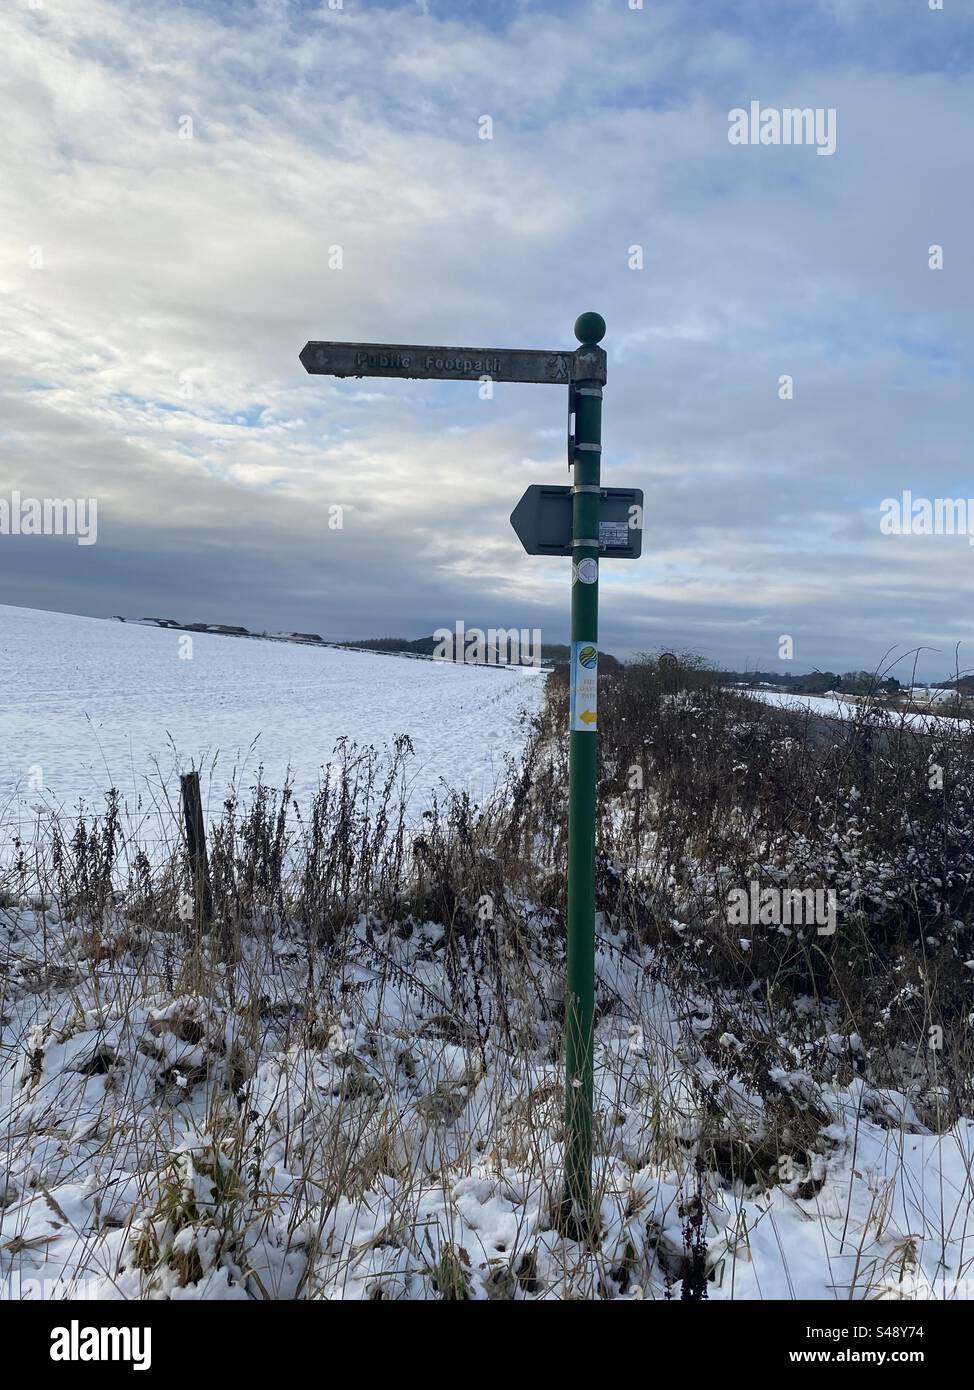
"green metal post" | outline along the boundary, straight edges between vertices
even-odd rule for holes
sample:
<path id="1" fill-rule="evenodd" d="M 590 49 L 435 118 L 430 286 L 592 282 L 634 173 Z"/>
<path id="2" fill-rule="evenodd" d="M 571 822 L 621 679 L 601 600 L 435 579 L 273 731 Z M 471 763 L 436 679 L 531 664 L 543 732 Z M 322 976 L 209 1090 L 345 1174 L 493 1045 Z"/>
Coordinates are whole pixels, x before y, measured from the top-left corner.
<path id="1" fill-rule="evenodd" d="M 599 380 L 574 381 L 575 428 L 573 454 L 573 505 L 569 791 L 565 1117 L 567 1138 L 565 1168 L 564 1225 L 575 1237 L 584 1238 L 592 1229 L 594 971 L 595 936 L 598 583 L 602 388 Z M 577 320 L 574 331 L 583 348 L 594 349 L 607 330 L 603 318 L 588 312 Z"/>

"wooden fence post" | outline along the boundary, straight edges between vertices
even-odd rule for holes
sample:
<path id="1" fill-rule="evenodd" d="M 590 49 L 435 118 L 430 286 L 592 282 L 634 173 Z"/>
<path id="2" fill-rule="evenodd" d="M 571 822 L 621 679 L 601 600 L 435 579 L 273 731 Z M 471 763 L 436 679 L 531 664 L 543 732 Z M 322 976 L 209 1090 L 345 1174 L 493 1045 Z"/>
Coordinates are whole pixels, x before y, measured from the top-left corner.
<path id="1" fill-rule="evenodd" d="M 194 908 L 197 920 L 207 924 L 212 921 L 213 908 L 205 841 L 205 830 L 198 772 L 192 771 L 181 776 L 181 796 L 189 860 L 192 877 L 194 898 Z"/>

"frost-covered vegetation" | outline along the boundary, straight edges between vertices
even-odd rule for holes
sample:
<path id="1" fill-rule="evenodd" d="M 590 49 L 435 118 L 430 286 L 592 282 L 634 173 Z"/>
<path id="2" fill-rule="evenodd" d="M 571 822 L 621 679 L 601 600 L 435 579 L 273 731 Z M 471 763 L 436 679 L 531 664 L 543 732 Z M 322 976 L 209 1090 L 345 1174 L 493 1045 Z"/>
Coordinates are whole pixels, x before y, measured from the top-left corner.
<path id="1" fill-rule="evenodd" d="M 402 811 L 413 751 L 404 737 L 386 758 L 345 745 L 317 797 L 298 805 L 288 789 L 231 797 L 209 835 L 214 921 L 200 920 L 180 847 L 162 862 L 138 852 L 112 798 L 96 820 L 53 828 L 8 874 L 0 911 L 0 1115 L 0 1280 L 53 1280 L 102 1297 L 542 1299 L 965 1297 L 972 1253 L 972 917 L 974 741 L 962 725 L 929 737 L 868 708 L 841 724 L 778 709 L 721 690 L 704 671 L 645 661 L 602 678 L 596 1077 L 598 1233 L 587 1247 L 558 1232 L 561 1191 L 565 816 L 565 685 L 553 676 L 526 755 L 487 806 L 449 794 L 415 826 Z M 837 930 L 728 921 L 727 891 L 749 883 L 835 890 Z"/>

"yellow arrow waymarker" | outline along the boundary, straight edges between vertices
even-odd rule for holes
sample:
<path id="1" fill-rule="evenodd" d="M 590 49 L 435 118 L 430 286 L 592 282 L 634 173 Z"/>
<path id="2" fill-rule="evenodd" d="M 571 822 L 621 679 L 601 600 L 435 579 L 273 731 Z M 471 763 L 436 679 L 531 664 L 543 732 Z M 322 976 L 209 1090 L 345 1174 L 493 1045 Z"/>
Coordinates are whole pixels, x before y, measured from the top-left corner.
<path id="1" fill-rule="evenodd" d="M 582 712 L 579 717 L 582 722 L 588 724 L 595 724 L 597 717 L 596 711 L 587 710 Z"/>

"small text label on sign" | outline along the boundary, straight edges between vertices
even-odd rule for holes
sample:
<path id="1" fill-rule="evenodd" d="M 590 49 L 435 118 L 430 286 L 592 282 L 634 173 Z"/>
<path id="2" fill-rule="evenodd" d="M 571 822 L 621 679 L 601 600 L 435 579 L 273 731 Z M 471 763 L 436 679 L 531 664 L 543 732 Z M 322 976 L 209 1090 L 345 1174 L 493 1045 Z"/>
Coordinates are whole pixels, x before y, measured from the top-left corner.
<path id="1" fill-rule="evenodd" d="M 597 643 L 588 641 L 574 641 L 572 646 L 570 693 L 570 727 L 572 731 L 595 731 L 597 727 L 597 684 L 598 652 Z"/>

